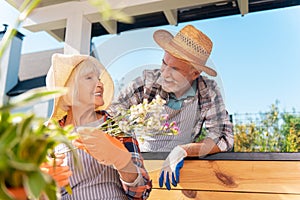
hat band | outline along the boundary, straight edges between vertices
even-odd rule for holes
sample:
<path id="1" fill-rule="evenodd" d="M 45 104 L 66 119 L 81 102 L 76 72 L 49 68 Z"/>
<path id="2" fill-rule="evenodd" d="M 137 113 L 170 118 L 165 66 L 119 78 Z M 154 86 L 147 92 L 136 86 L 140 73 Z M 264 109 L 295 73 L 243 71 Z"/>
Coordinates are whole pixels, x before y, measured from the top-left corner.
<path id="1" fill-rule="evenodd" d="M 180 50 L 189 60 L 187 61 L 190 61 L 196 64 L 203 65 L 204 67 L 208 57 L 204 55 L 199 55 L 199 57 L 196 56 L 192 54 L 184 48 L 179 44 L 177 44 L 176 40 L 173 40 L 168 43 L 176 49 L 180 49 Z"/>

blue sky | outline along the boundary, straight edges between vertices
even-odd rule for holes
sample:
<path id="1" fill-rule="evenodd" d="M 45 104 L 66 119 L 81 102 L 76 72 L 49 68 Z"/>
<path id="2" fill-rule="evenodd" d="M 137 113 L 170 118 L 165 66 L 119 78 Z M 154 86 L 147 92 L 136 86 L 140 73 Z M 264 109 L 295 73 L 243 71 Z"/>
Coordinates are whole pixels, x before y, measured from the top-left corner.
<path id="1" fill-rule="evenodd" d="M 219 74 L 218 78 L 224 91 L 225 100 L 229 113 L 251 113 L 264 112 L 269 110 L 270 106 L 278 100 L 281 111 L 291 111 L 294 107 L 299 113 L 300 109 L 300 28 L 299 24 L 300 12 L 300 6 L 286 8 L 248 14 L 243 17 L 240 15 L 190 22 L 209 36 L 214 44 L 211 58 Z M 27 36 L 24 39 L 22 53 L 32 52 L 62 47 L 64 43 L 59 43 L 54 39 L 49 37 L 44 33 L 32 33 L 21 28 L 21 32 Z M 13 24 L 18 12 L 10 7 L 5 1 L 0 0 L 0 23 Z M 120 36 L 108 36 L 94 39 L 96 45 L 99 46 L 107 40 L 110 40 Z M 188 23 L 180 24 L 176 27 L 170 26 L 158 27 L 170 29 L 175 32 Z M 137 58 L 145 57 L 147 53 L 140 55 L 143 51 L 139 51 L 138 54 L 132 54 Z M 158 63 L 161 61 L 160 54 L 154 58 Z M 156 49 L 147 50 L 159 53 Z M 120 35 L 129 35 L 132 33 L 128 32 Z M 138 33 L 132 32 L 133 35 Z"/>

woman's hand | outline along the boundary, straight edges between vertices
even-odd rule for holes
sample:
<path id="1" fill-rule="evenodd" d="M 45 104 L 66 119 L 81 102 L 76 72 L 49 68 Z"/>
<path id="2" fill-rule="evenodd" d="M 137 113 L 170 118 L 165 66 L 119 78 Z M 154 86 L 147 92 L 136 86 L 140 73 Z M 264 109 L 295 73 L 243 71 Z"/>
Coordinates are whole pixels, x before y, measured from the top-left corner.
<path id="1" fill-rule="evenodd" d="M 72 174 L 72 173 L 69 168 L 69 166 L 62 166 L 64 162 L 65 154 L 57 154 L 56 153 L 55 158 L 50 158 L 48 162 L 44 162 L 40 167 L 41 171 L 48 174 L 57 182 L 58 186 L 63 187 L 69 184 L 69 178 Z M 54 163 L 55 161 L 55 165 Z"/>
<path id="2" fill-rule="evenodd" d="M 115 168 L 119 170 L 125 167 L 131 160 L 131 155 L 123 144 L 117 139 L 107 134 L 100 130 L 94 128 L 88 127 L 78 129 L 78 131 L 82 140 L 76 140 L 72 143 L 79 148 L 85 148 L 90 155 L 91 155 L 102 164 L 109 165 L 114 165 Z"/>

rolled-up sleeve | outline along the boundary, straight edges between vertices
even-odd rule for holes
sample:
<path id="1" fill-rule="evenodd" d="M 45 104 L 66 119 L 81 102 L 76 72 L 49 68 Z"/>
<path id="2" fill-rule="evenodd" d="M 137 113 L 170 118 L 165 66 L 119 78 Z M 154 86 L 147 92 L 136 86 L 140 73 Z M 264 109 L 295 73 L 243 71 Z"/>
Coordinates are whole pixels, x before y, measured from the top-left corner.
<path id="1" fill-rule="evenodd" d="M 143 159 L 140 153 L 137 140 L 134 138 L 121 138 L 121 140 L 124 144 L 125 146 L 132 155 L 132 160 L 136 167 L 139 174 L 136 181 L 133 182 L 135 183 L 127 183 L 121 180 L 125 192 L 129 199 L 139 200 L 143 200 L 148 198 L 152 188 L 152 183 L 143 163 Z"/>
<path id="2" fill-rule="evenodd" d="M 214 141 L 221 151 L 230 151 L 233 147 L 234 141 L 233 130 L 233 126 L 232 122 L 231 122 L 222 97 L 220 90 L 215 81 L 207 81 L 208 87 L 209 89 L 207 94 L 210 100 L 209 102 L 210 102 L 208 107 L 206 111 L 205 124 L 205 126 L 208 132 L 207 137 L 211 138 Z"/>

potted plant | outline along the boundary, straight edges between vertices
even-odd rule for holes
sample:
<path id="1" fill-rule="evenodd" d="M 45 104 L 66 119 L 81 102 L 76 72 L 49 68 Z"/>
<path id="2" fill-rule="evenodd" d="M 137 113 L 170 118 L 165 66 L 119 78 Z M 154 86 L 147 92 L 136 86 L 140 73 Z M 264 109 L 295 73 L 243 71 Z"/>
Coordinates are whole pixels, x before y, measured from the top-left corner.
<path id="1" fill-rule="evenodd" d="M 46 119 L 42 119 L 30 113 L 12 113 L 13 109 L 39 101 L 47 100 L 55 94 L 61 94 L 65 91 L 61 90 L 62 89 L 49 91 L 44 89 L 36 89 L 23 94 L 11 100 L 0 108 L 0 199 L 10 200 L 13 199 L 21 200 L 26 199 L 38 199 L 41 195 L 45 195 L 50 200 L 54 200 L 58 198 L 59 194 L 55 181 L 48 175 L 42 172 L 39 167 L 41 163 L 46 161 L 47 156 L 51 154 L 55 146 L 60 143 L 64 143 L 70 147 L 70 138 L 68 134 L 72 127 L 61 128 L 56 122 L 51 122 L 51 126 L 44 126 Z M 18 19 L 16 20 L 15 27 L 10 29 L 6 32 L 0 43 L 0 61 L 17 29 L 24 20 L 38 4 L 41 0 L 24 1 L 19 10 L 21 12 Z M 15 192 L 21 192 L 21 194 L 15 194 Z"/>
<path id="2" fill-rule="evenodd" d="M 60 143 L 64 143 L 72 149 L 70 142 L 73 138 L 69 134 L 73 127 L 68 126 L 63 128 L 57 123 L 53 121 L 49 127 L 44 125 L 45 120 L 38 117 L 33 114 L 27 113 L 16 113 L 10 112 L 14 109 L 37 101 L 48 100 L 53 94 L 60 95 L 64 92 L 62 89 L 48 91 L 44 89 L 35 89 L 21 95 L 0 108 L 0 199 L 11 200 L 16 199 L 20 200 L 25 199 L 38 199 L 41 195 L 45 195 L 50 200 L 54 200 L 58 198 L 59 192 L 54 180 L 48 175 L 42 172 L 39 167 L 41 163 L 46 161 L 48 155 L 51 155 L 55 146 Z M 0 42 L 0 60 L 14 35 L 21 24 L 38 5 L 41 0 L 29 0 L 23 2 L 19 8 L 20 14 L 15 23 L 14 27 L 8 30 Z M 103 18 L 108 20 L 112 18 L 127 23 L 132 23 L 132 18 L 117 10 L 112 10 L 109 4 L 104 0 L 89 0 L 91 5 L 98 9 Z M 22 191 L 21 196 L 14 195 L 12 191 Z M 73 154 L 77 162 L 76 154 Z"/>
<path id="3" fill-rule="evenodd" d="M 19 96 L 19 97 L 0 108 L 0 199 L 5 199 L 9 200 L 14 199 L 21 199 L 21 197 L 15 196 L 9 191 L 23 191 L 24 199 L 37 199 L 42 195 L 54 200 L 59 197 L 59 192 L 55 182 L 51 177 L 40 170 L 40 165 L 47 160 L 47 156 L 52 154 L 55 146 L 60 143 L 64 143 L 72 149 L 71 142 L 72 136 L 69 134 L 73 127 L 69 126 L 63 128 L 53 121 L 50 126 L 45 126 L 45 119 L 40 118 L 31 113 L 11 113 L 12 109 L 30 103 L 42 100 L 54 94 L 61 93 L 63 90 L 48 91 L 44 89 L 35 89 Z"/>

